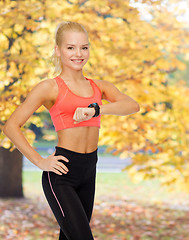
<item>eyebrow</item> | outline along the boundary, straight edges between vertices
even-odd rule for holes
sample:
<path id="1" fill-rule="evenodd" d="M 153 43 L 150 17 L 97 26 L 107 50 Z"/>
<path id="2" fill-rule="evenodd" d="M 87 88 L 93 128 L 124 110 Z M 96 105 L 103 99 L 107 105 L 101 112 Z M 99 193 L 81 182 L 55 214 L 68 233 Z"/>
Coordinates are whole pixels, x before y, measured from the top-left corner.
<path id="1" fill-rule="evenodd" d="M 81 46 L 89 45 L 89 43 L 87 43 Z M 66 44 L 68 45 L 75 46 L 74 44 Z"/>

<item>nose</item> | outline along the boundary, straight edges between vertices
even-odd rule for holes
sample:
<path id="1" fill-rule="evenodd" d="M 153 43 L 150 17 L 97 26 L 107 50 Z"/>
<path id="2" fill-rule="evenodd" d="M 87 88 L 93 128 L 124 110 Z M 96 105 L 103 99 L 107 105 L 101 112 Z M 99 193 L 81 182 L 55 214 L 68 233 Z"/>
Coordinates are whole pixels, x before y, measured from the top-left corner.
<path id="1" fill-rule="evenodd" d="M 76 51 L 76 56 L 79 57 L 81 56 L 81 52 L 80 48 L 77 48 Z"/>

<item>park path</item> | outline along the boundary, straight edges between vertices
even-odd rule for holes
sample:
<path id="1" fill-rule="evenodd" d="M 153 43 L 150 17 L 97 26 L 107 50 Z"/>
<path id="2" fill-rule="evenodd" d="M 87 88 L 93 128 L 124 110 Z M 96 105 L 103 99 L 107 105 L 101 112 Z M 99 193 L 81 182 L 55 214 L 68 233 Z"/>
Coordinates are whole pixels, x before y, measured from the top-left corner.
<path id="1" fill-rule="evenodd" d="M 131 160 L 127 158 L 121 159 L 120 157 L 103 154 L 104 150 L 103 148 L 99 148 L 98 153 L 100 154 L 98 155 L 97 170 L 99 172 L 121 172 L 122 169 L 126 166 L 130 164 Z M 23 169 L 26 170 L 41 170 L 38 168 L 33 164 L 24 156 L 23 159 Z M 45 151 L 48 153 L 46 154 L 51 154 L 54 152 L 54 148 L 40 147 L 42 148 L 38 148 L 37 151 Z"/>

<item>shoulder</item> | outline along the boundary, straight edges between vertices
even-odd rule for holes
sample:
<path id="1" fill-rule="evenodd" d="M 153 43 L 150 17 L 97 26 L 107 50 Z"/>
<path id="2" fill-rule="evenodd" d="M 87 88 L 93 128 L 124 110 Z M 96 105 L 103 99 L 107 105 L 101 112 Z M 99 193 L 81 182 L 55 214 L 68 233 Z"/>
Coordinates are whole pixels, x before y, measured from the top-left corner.
<path id="1" fill-rule="evenodd" d="M 120 90 L 112 83 L 108 81 L 104 80 L 94 80 L 94 81 L 99 87 L 101 91 L 102 95 L 102 99 L 109 100 L 107 101 L 113 102 L 118 101 L 116 100 L 122 99 L 127 97 L 124 93 L 120 92 Z"/>
<path id="2" fill-rule="evenodd" d="M 93 79 L 93 80 L 98 87 L 99 87 L 102 93 L 106 92 L 107 91 L 112 90 L 115 89 L 113 90 L 117 89 L 118 90 L 114 84 L 108 81 L 104 80 L 99 80 Z"/>
<path id="3" fill-rule="evenodd" d="M 108 81 L 104 80 L 99 80 L 93 79 L 93 80 L 98 87 L 100 88 L 101 92 L 102 92 L 107 88 L 115 87 L 114 84 Z"/>
<path id="4" fill-rule="evenodd" d="M 56 86 L 56 80 L 54 79 L 47 79 L 40 81 L 36 86 L 35 84 L 34 88 L 43 89 L 44 90 L 48 90 L 49 88 L 49 90 Z"/>
<path id="5" fill-rule="evenodd" d="M 45 101 L 49 99 L 54 98 L 54 94 L 55 96 L 58 90 L 58 87 L 55 79 L 46 79 L 41 81 L 34 86 L 33 87 L 29 93 L 27 97 L 27 98 L 29 97 L 30 98 L 31 96 L 42 99 Z"/>
<path id="6" fill-rule="evenodd" d="M 43 80 L 38 83 L 34 86 L 32 90 L 39 91 L 41 91 L 42 95 L 44 93 L 46 93 L 53 90 L 57 88 L 56 80 L 54 79 L 47 79 Z"/>
<path id="7" fill-rule="evenodd" d="M 100 90 L 102 95 L 102 99 L 110 100 L 111 99 L 112 101 L 112 96 L 114 96 L 122 93 L 120 93 L 120 92 L 113 83 L 110 82 L 105 80 L 95 80 L 94 78 L 93 82 L 94 81 L 97 86 L 98 86 Z"/>

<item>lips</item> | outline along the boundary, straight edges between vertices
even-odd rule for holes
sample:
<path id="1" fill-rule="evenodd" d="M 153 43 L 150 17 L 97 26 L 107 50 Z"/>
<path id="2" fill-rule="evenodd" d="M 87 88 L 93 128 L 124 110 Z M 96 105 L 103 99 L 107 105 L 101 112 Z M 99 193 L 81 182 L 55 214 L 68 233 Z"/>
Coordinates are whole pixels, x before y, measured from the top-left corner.
<path id="1" fill-rule="evenodd" d="M 71 59 L 71 61 L 73 61 L 75 63 L 80 63 L 84 61 L 84 59 Z"/>

